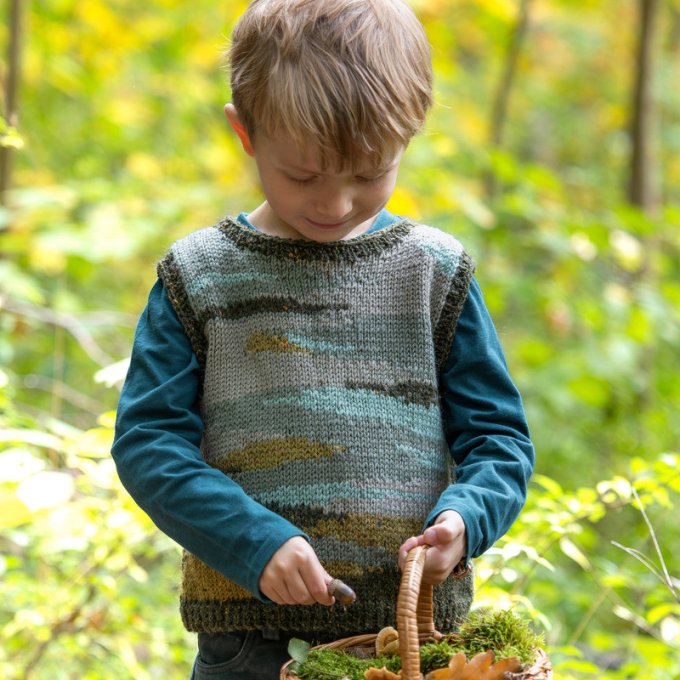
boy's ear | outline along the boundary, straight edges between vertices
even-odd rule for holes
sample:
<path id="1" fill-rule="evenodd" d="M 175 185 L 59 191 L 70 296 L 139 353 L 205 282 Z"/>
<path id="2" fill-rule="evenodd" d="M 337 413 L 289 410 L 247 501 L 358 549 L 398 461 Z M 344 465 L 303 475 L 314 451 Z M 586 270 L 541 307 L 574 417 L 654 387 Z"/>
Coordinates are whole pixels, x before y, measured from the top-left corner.
<path id="1" fill-rule="evenodd" d="M 232 103 L 227 103 L 224 108 L 226 116 L 231 126 L 238 136 L 242 144 L 244 150 L 248 155 L 253 156 L 254 152 L 253 146 L 249 135 L 244 124 L 242 122 L 236 109 Z"/>

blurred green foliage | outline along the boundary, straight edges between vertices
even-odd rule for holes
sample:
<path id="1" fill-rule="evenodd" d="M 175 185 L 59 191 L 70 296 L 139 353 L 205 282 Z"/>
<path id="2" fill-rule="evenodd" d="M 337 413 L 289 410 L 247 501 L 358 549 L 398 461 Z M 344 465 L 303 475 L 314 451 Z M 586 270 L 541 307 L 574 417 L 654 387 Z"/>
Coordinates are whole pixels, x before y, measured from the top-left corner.
<path id="1" fill-rule="evenodd" d="M 628 205 L 624 192 L 630 160 L 629 121 L 637 20 L 634 0 L 553 0 L 534 4 L 511 96 L 503 148 L 488 145 L 490 112 L 518 8 L 511 0 L 412 0 L 433 42 L 437 102 L 426 129 L 408 151 L 390 208 L 453 232 L 478 260 L 478 274 L 526 405 L 539 457 L 527 507 L 512 531 L 477 563 L 478 604 L 511 604 L 526 610 L 545 634 L 558 678 L 680 679 L 680 602 L 648 569 L 612 541 L 642 552 L 659 565 L 650 531 L 633 499 L 632 484 L 641 496 L 670 574 L 680 576 L 679 470 L 680 388 L 680 2 L 660 2 L 655 50 L 656 168 L 664 204 L 652 215 Z M 93 0 L 40 0 L 28 5 L 19 126 L 0 125 L 0 145 L 14 149 L 13 187 L 0 214 L 0 676 L 8 678 L 188 678 L 195 642 L 181 627 L 177 610 L 178 552 L 122 491 L 109 456 L 112 420 L 136 321 L 155 276 L 154 263 L 174 239 L 227 213 L 254 208 L 259 200 L 255 174 L 227 129 L 221 107 L 230 97 L 220 54 L 244 2 Z M 483 180 L 493 171 L 500 190 L 489 200 Z M 8 43 L 7 28 L 1 28 L 0 45 Z"/>

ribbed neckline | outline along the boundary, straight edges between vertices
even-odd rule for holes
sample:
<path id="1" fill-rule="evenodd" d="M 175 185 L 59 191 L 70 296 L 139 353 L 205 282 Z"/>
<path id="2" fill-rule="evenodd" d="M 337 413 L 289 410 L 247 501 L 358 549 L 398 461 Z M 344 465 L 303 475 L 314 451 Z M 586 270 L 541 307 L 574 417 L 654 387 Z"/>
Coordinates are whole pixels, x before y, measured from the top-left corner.
<path id="1" fill-rule="evenodd" d="M 402 219 L 389 226 L 374 232 L 366 233 L 348 240 L 325 243 L 304 240 L 281 238 L 250 229 L 232 217 L 226 217 L 215 226 L 219 230 L 237 246 L 283 259 L 331 261 L 350 261 L 378 255 L 402 241 L 415 225 L 409 219 Z"/>

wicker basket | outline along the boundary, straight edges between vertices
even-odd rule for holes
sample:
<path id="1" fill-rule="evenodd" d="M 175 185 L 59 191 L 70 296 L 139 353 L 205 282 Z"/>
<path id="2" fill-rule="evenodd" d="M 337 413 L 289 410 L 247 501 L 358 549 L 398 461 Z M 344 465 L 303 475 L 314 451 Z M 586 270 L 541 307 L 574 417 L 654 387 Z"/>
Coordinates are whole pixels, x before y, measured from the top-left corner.
<path id="1" fill-rule="evenodd" d="M 432 587 L 421 584 L 427 546 L 418 546 L 409 553 L 403 570 L 397 602 L 397 628 L 399 635 L 399 647 L 402 663 L 401 680 L 421 680 L 419 647 L 422 642 L 442 639 L 442 634 L 434 630 Z M 342 639 L 316 647 L 316 649 L 335 649 L 356 654 L 364 658 L 374 656 L 377 633 L 360 635 Z M 506 677 L 510 680 L 552 680 L 552 669 L 549 659 L 543 650 L 539 649 L 533 666 L 519 673 L 508 673 Z M 294 661 L 290 661 L 281 668 L 280 680 L 300 680 L 290 667 Z"/>

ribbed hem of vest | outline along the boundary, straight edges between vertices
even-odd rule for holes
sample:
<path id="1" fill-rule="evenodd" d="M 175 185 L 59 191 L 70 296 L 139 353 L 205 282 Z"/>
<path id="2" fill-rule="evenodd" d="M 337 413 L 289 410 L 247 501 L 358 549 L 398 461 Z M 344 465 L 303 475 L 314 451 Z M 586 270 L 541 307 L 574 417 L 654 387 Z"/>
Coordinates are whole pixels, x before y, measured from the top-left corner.
<path id="1" fill-rule="evenodd" d="M 304 240 L 281 238 L 250 229 L 231 217 L 227 217 L 214 226 L 237 245 L 270 256 L 286 259 L 310 261 L 352 261 L 378 255 L 402 241 L 415 225 L 411 220 L 404 219 L 376 232 L 368 233 L 343 241 L 336 241 L 325 243 Z"/>
<path id="2" fill-rule="evenodd" d="M 269 629 L 315 633 L 331 633 L 339 631 L 364 631 L 377 632 L 387 626 L 394 626 L 396 621 L 396 594 L 391 601 L 378 597 L 344 607 L 337 605 L 329 608 L 320 605 L 304 606 L 287 606 L 267 605 L 255 600 L 245 600 L 225 602 L 213 600 L 199 601 L 181 598 L 180 607 L 183 624 L 188 631 L 210 633 Z M 445 633 L 454 631 L 466 618 L 473 600 L 473 574 L 468 574 L 463 580 L 450 579 L 435 589 L 434 608 L 435 629 Z"/>
<path id="3" fill-rule="evenodd" d="M 450 353 L 457 326 L 475 269 L 475 264 L 468 254 L 463 252 L 456 274 L 451 283 L 451 287 L 448 293 L 433 337 L 436 355 L 437 367 L 441 371 Z"/>
<path id="4" fill-rule="evenodd" d="M 199 331 L 199 325 L 195 316 L 181 275 L 173 253 L 169 251 L 164 258 L 157 264 L 157 274 L 164 284 L 170 301 L 184 328 L 202 370 L 204 370 L 206 358 L 206 346 L 205 339 Z"/>

